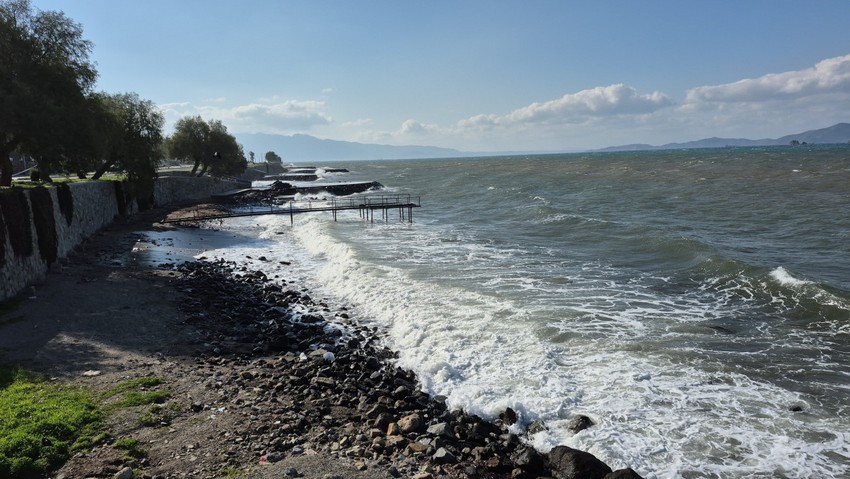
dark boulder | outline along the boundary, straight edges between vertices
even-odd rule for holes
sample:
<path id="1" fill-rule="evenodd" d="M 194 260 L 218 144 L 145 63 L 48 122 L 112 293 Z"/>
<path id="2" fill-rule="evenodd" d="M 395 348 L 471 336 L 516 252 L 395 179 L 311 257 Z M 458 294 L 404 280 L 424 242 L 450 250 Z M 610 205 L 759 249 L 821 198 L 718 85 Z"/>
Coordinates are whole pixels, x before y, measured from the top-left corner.
<path id="1" fill-rule="evenodd" d="M 569 424 L 568 428 L 575 433 L 577 433 L 594 425 L 594 422 L 588 417 L 583 415 L 579 415 L 572 419 Z"/>
<path id="2" fill-rule="evenodd" d="M 644 479 L 631 468 L 627 468 L 614 471 L 606 475 L 603 479 Z"/>
<path id="3" fill-rule="evenodd" d="M 549 466 L 555 479 L 604 479 L 606 475 L 612 472 L 611 468 L 591 454 L 565 446 L 557 446 L 549 452 Z"/>

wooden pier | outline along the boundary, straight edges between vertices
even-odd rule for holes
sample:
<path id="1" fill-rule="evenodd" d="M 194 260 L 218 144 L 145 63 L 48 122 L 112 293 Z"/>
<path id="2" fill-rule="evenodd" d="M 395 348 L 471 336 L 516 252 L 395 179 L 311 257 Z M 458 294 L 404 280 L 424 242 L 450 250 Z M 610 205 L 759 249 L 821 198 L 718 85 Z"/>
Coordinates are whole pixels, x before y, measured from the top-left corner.
<path id="1" fill-rule="evenodd" d="M 335 222 L 339 211 L 358 210 L 361 218 L 374 223 L 376 210 L 380 212 L 380 219 L 388 223 L 390 216 L 390 210 L 397 210 L 400 221 L 412 223 L 413 219 L 413 208 L 421 207 L 421 198 L 408 195 L 370 195 L 356 198 L 333 198 L 326 200 L 306 200 L 298 201 L 290 200 L 286 206 L 250 206 L 227 212 L 207 213 L 196 211 L 194 215 L 190 215 L 178 218 L 165 218 L 159 223 L 176 223 L 197 222 L 249 216 L 272 215 L 290 215 L 291 225 L 294 225 L 294 215 L 298 214 L 318 212 L 331 212 Z"/>

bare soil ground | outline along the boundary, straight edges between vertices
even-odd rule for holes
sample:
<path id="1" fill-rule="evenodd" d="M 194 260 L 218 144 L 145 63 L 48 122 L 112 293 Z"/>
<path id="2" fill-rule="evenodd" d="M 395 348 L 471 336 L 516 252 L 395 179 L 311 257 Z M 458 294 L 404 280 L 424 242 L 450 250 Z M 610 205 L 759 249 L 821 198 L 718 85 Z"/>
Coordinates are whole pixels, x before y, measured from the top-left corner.
<path id="1" fill-rule="evenodd" d="M 154 223 L 170 212 L 156 209 L 116 223 L 88 239 L 70 257 L 55 265 L 45 280 L 24 291 L 22 301 L 0 315 L 0 361 L 43 373 L 61 383 L 78 385 L 96 393 L 106 391 L 125 380 L 148 376 L 164 378 L 161 388 L 171 392 L 162 422 L 152 427 L 140 426 L 139 417 L 147 411 L 145 407 L 123 408 L 109 418 L 108 426 L 113 438 L 134 437 L 148 451 L 145 459 L 127 461 L 111 444 L 104 444 L 87 453 L 76 455 L 50 477 L 67 479 L 111 477 L 124 468 L 131 465 L 139 478 L 206 478 L 233 477 L 262 479 L 288 477 L 320 478 L 339 477 L 367 479 L 392 477 L 384 467 L 332 456 L 308 449 L 297 455 L 288 455 L 278 462 L 260 461 L 262 452 L 243 442 L 249 420 L 242 409 L 232 407 L 207 386 L 211 378 L 232 374 L 233 364 L 200 363 L 194 354 L 201 345 L 199 333 L 179 308 L 182 295 L 173 287 L 181 272 L 136 260 L 141 231 L 167 231 L 166 227 Z M 193 215 L 196 207 L 171 214 Z"/>

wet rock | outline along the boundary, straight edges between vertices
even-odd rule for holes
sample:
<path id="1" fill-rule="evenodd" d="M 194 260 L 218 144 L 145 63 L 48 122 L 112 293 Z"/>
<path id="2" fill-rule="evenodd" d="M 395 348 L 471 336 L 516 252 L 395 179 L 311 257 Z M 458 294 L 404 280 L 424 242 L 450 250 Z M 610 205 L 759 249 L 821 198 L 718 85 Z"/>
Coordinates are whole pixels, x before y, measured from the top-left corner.
<path id="1" fill-rule="evenodd" d="M 518 419 L 516 412 L 511 408 L 507 408 L 504 412 L 499 415 L 499 417 L 505 425 L 509 426 L 515 424 Z"/>
<path id="2" fill-rule="evenodd" d="M 543 456 L 530 446 L 521 446 L 510 455 L 510 458 L 516 466 L 528 473 L 535 475 L 542 475 L 545 471 L 545 460 Z"/>
<path id="3" fill-rule="evenodd" d="M 603 479 L 608 474 L 612 472 L 611 468 L 589 453 L 561 445 L 550 450 L 548 464 L 555 479 Z"/>
<path id="4" fill-rule="evenodd" d="M 614 471 L 606 475 L 603 479 L 644 479 L 640 475 L 630 468 Z"/>
<path id="5" fill-rule="evenodd" d="M 568 425 L 568 428 L 575 433 L 577 433 L 594 425 L 595 423 L 588 417 L 584 415 L 580 415 L 573 418 Z"/>
<path id="6" fill-rule="evenodd" d="M 529 424 L 527 430 L 528 434 L 535 434 L 540 432 L 547 431 L 548 429 L 542 420 L 536 420 Z"/>

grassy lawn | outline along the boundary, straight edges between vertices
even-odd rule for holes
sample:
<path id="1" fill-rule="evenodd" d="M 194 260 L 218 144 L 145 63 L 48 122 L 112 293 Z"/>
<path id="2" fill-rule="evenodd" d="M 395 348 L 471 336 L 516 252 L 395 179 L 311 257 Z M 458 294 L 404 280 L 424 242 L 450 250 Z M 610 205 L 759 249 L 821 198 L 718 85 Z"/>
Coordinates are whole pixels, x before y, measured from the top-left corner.
<path id="1" fill-rule="evenodd" d="M 61 464 L 76 450 L 87 448 L 96 442 L 103 429 L 102 414 L 92 399 L 82 391 L 54 384 L 44 379 L 8 366 L 0 366 L 0 477 L 14 479 L 36 477 Z"/>
<path id="2" fill-rule="evenodd" d="M 134 438 L 124 438 L 114 441 L 106 430 L 104 418 L 119 409 L 150 407 L 141 417 L 156 425 L 162 415 L 161 404 L 170 397 L 170 391 L 154 389 L 163 383 L 162 378 L 146 377 L 125 381 L 97 396 L 77 388 L 56 384 L 36 375 L 8 366 L 0 365 L 0 478 L 19 479 L 45 476 L 50 470 L 60 466 L 75 452 L 88 450 L 96 445 L 106 443 L 123 450 L 132 458 L 146 453 Z"/>

